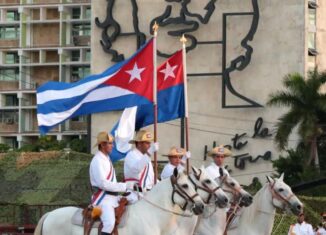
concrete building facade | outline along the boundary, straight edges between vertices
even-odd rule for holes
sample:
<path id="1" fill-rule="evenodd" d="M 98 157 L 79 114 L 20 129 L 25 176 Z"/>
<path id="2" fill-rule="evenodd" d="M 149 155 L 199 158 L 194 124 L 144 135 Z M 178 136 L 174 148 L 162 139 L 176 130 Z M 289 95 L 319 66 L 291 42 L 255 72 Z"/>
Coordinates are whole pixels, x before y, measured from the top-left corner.
<path id="1" fill-rule="evenodd" d="M 228 168 L 241 183 L 249 184 L 254 176 L 264 181 L 265 175 L 273 172 L 271 160 L 277 159 L 280 154 L 273 141 L 277 119 L 287 110 L 267 107 L 266 102 L 270 93 L 283 89 L 282 80 L 285 75 L 295 72 L 306 74 L 308 70 L 318 66 L 320 70 L 325 70 L 326 50 L 324 44 L 326 4 L 322 1 L 294 0 L 249 0 L 185 1 L 144 0 L 130 1 L 112 1 L 110 6 L 103 0 L 92 1 L 92 15 L 98 18 L 98 22 L 92 21 L 92 59 L 91 63 L 92 73 L 99 73 L 120 59 L 118 55 L 122 55 L 126 58 L 134 53 L 143 38 L 150 39 L 150 25 L 156 20 L 160 25 L 157 41 L 158 50 L 163 54 L 170 54 L 181 48 L 179 37 L 183 32 L 188 36 L 187 70 L 188 76 L 190 120 L 190 149 L 192 153 L 191 163 L 197 166 L 208 165 L 211 161 L 205 152 L 217 144 L 231 145 L 234 156 L 226 160 Z M 180 119 L 166 123 L 159 124 L 158 137 L 160 144 L 159 155 L 168 151 L 169 147 L 180 144 Z M 91 137 L 93 144 L 98 131 L 110 130 L 119 118 L 121 112 L 112 112 L 92 115 Z M 290 137 L 290 148 L 297 144 L 298 138 L 295 134 Z M 103 37 L 104 30 L 112 37 L 108 38 Z M 158 65 L 166 58 L 158 56 Z M 108 48 L 117 52 L 110 54 Z"/>
<path id="2" fill-rule="evenodd" d="M 91 16 L 91 0 L 3 0 L 0 4 L 0 128 L 0 143 L 4 143 L 16 149 L 27 143 L 34 143 L 39 137 L 36 114 L 36 88 L 47 81 L 74 82 L 90 74 L 90 40 L 91 30 L 90 26 Z M 48 134 L 60 140 L 79 138 L 86 135 L 86 117 L 80 117 L 67 121 L 54 129 Z"/>

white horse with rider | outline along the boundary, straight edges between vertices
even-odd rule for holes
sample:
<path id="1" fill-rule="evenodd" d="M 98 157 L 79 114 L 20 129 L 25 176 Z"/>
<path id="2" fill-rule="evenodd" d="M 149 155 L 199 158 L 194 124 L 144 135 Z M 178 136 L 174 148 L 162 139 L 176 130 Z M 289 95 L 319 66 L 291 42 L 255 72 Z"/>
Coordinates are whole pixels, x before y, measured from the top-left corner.
<path id="1" fill-rule="evenodd" d="M 149 192 L 140 200 L 136 203 L 128 206 L 123 219 L 124 223 L 118 230 L 121 235 L 127 235 L 131 234 L 136 235 L 169 234 L 174 234 L 176 228 L 180 227 L 180 221 L 186 216 L 190 217 L 201 214 L 204 209 L 204 203 L 194 188 L 193 184 L 185 173 L 179 173 L 176 169 L 170 178 L 161 181 Z M 69 235 L 74 234 L 79 235 L 83 234 L 83 227 L 72 224 L 72 216 L 81 208 L 73 207 L 66 207 L 57 209 L 45 214 L 40 220 L 35 231 L 35 235 L 41 234 L 46 235 Z M 98 228 L 91 229 L 91 235 L 98 234 Z M 221 194 L 223 198 L 218 200 L 225 200 L 225 195 Z"/>

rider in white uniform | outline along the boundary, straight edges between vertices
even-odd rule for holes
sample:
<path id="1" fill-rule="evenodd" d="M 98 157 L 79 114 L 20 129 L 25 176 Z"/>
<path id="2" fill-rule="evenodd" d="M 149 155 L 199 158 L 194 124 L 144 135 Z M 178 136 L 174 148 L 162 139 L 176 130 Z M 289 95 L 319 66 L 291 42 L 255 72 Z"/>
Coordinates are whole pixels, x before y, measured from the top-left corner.
<path id="1" fill-rule="evenodd" d="M 98 146 L 98 152 L 94 156 L 91 162 L 89 171 L 91 184 L 94 192 L 92 196 L 92 202 L 93 206 L 98 206 L 102 209 L 101 220 L 103 224 L 102 235 L 107 234 L 111 234 L 114 228 L 115 222 L 115 213 L 114 208 L 118 207 L 119 199 L 118 192 L 126 192 L 127 188 L 133 188 L 133 186 L 125 183 L 119 183 L 117 182 L 114 168 L 108 154 L 112 152 L 113 142 L 114 138 L 106 132 L 100 132 L 97 137 L 97 142 L 95 146 Z"/>
<path id="2" fill-rule="evenodd" d="M 158 143 L 152 143 L 153 139 L 153 135 L 149 131 L 145 130 L 140 130 L 136 135 L 134 139 L 128 143 L 135 144 L 135 148 L 130 151 L 127 155 L 124 161 L 124 178 L 125 182 L 130 182 L 137 183 L 143 192 L 149 191 L 154 185 L 154 172 L 152 163 L 150 157 L 154 152 L 158 150 Z"/>
<path id="3" fill-rule="evenodd" d="M 297 223 L 293 225 L 293 224 L 291 225 L 289 230 L 288 235 L 312 235 L 316 234 L 314 232 L 311 224 L 305 222 L 304 219 L 304 214 L 302 213 L 298 216 Z"/>
<path id="4" fill-rule="evenodd" d="M 215 179 L 221 176 L 220 173 L 220 167 L 223 171 L 225 175 L 226 174 L 229 175 L 228 171 L 224 168 L 224 161 L 225 157 L 228 157 L 232 155 L 232 153 L 229 149 L 224 147 L 224 145 L 220 145 L 220 146 L 214 148 L 207 154 L 213 158 L 214 162 L 211 163 L 206 169 L 207 173 L 214 179 Z"/>
<path id="5" fill-rule="evenodd" d="M 180 172 L 184 171 L 187 159 L 190 158 L 190 152 L 186 152 L 185 149 L 181 148 L 172 147 L 167 155 L 162 155 L 169 158 L 169 163 L 166 164 L 162 171 L 161 175 L 161 179 L 169 178 L 173 173 L 174 169 L 177 168 L 178 170 L 178 172 Z"/>

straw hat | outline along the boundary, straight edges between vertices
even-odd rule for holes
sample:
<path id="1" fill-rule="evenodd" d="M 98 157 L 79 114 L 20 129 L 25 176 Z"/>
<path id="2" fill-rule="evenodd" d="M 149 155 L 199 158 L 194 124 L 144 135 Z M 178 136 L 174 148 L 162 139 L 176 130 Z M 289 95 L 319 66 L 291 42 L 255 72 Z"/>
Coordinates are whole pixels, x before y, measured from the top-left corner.
<path id="1" fill-rule="evenodd" d="M 130 144 L 133 144 L 137 142 L 152 142 L 154 139 L 152 133 L 146 130 L 141 130 L 137 132 L 135 137 L 134 139 L 129 141 Z"/>
<path id="2" fill-rule="evenodd" d="M 209 151 L 208 155 L 210 156 L 223 155 L 226 157 L 228 157 L 232 155 L 232 153 L 229 149 L 224 147 L 224 145 L 220 145 L 220 146 L 214 148 L 210 151 Z"/>
<path id="3" fill-rule="evenodd" d="M 97 141 L 95 145 L 93 146 L 95 147 L 104 142 L 113 143 L 114 139 L 114 137 L 110 134 L 106 133 L 108 132 L 102 131 L 104 132 L 99 132 L 97 137 Z"/>
<path id="4" fill-rule="evenodd" d="M 161 156 L 170 157 L 181 157 L 185 155 L 186 154 L 186 150 L 182 148 L 172 147 L 171 146 L 169 153 Z"/>

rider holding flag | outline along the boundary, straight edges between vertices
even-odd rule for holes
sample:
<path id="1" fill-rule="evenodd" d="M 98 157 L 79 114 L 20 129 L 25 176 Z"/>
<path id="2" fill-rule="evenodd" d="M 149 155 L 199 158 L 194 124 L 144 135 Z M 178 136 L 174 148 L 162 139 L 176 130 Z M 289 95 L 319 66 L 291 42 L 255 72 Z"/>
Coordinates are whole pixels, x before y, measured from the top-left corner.
<path id="1" fill-rule="evenodd" d="M 98 151 L 94 156 L 91 162 L 90 167 L 90 178 L 92 189 L 95 192 L 92 196 L 92 205 L 100 207 L 102 212 L 101 215 L 101 220 L 103 224 L 102 235 L 106 235 L 111 234 L 114 228 L 115 222 L 115 212 L 114 208 L 118 207 L 119 203 L 119 192 L 126 192 L 128 188 L 133 189 L 133 184 L 120 183 L 116 181 L 116 176 L 114 168 L 109 156 L 112 150 L 113 146 L 113 142 L 114 138 L 106 132 L 100 132 L 97 137 L 97 141 L 94 147 L 96 146 L 98 147 Z"/>
<path id="2" fill-rule="evenodd" d="M 135 138 L 128 143 L 135 144 L 135 148 L 130 151 L 126 156 L 124 163 L 124 178 L 125 182 L 130 182 L 137 183 L 143 193 L 150 190 L 154 185 L 154 172 L 152 163 L 150 157 L 154 152 L 158 151 L 158 143 L 153 143 L 153 136 L 150 131 L 145 130 L 141 130 L 136 133 Z"/>

